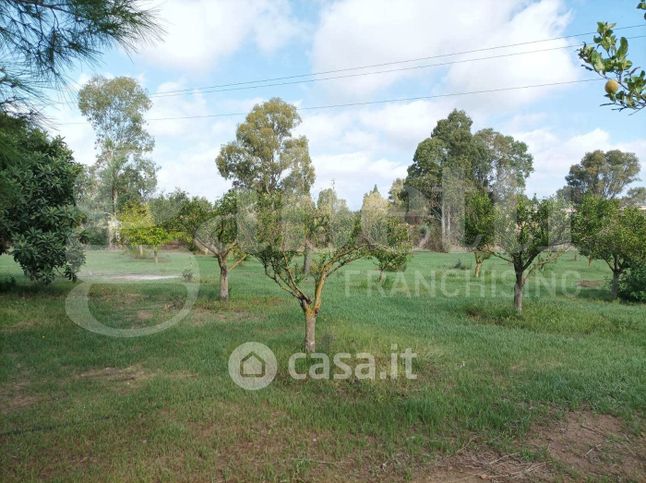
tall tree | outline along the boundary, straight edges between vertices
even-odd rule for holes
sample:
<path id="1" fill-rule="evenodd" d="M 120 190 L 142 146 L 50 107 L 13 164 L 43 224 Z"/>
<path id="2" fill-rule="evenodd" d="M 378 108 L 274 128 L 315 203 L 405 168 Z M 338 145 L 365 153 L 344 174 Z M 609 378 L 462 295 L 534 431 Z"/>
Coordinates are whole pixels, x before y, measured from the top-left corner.
<path id="1" fill-rule="evenodd" d="M 298 206 L 302 211 L 303 218 L 311 218 L 310 222 L 303 227 L 307 235 L 316 229 L 315 220 L 312 216 L 313 204 L 310 193 L 311 187 L 315 179 L 315 174 L 309 153 L 308 142 L 306 136 L 294 137 L 292 132 L 302 121 L 295 107 L 278 98 L 273 98 L 268 101 L 254 106 L 243 123 L 238 126 L 236 133 L 236 140 L 223 146 L 215 161 L 221 175 L 226 179 L 232 180 L 235 188 L 254 191 L 262 196 L 280 192 L 299 200 Z M 309 236 L 303 238 L 303 272 L 309 274 L 312 246 Z"/>
<path id="2" fill-rule="evenodd" d="M 215 161 L 222 177 L 233 181 L 234 187 L 252 190 L 262 194 L 272 193 L 278 190 L 302 193 L 309 193 L 315 177 L 308 149 L 308 142 L 306 136 L 294 137 L 291 132 L 300 124 L 301 120 L 295 107 L 278 98 L 273 98 L 263 103 L 255 105 L 244 121 L 237 127 L 236 140 L 223 146 Z"/>
<path id="3" fill-rule="evenodd" d="M 522 192 L 526 179 L 533 170 L 533 159 L 525 144 L 491 129 L 484 129 L 474 134 L 471 133 L 472 121 L 464 111 L 453 110 L 447 118 L 439 121 L 430 136 L 418 145 L 405 182 L 405 191 L 413 189 L 426 198 L 432 215 L 440 221 L 443 243 L 454 244 L 464 235 L 460 231 L 464 215 L 464 202 L 466 192 L 476 190 L 495 193 L 498 198 L 505 197 Z"/>
<path id="4" fill-rule="evenodd" d="M 526 180 L 533 171 L 533 157 L 529 152 L 526 143 L 515 140 L 512 136 L 505 135 L 488 128 L 476 132 L 474 138 L 478 152 L 472 164 L 472 179 L 477 189 L 492 192 L 497 199 L 524 192 Z"/>
<path id="5" fill-rule="evenodd" d="M 82 216 L 75 203 L 74 192 L 75 181 L 81 170 L 81 166 L 73 160 L 72 154 L 60 136 L 52 139 L 43 131 L 23 120 L 12 118 L 0 113 L 0 136 L 8 149 L 0 150 L 0 179 L 13 191 L 11 203 L 0 207 L 0 254 L 9 251 L 30 279 L 50 283 L 59 273 L 72 280 L 76 279 L 76 273 L 84 261 L 83 251 L 79 241 L 78 229 Z M 19 165 L 13 162 L 17 156 L 20 160 Z"/>
<path id="6" fill-rule="evenodd" d="M 152 10 L 143 8 L 144 1 L 105 0 L 5 0 L 0 3 L 0 49 L 2 53 L 0 63 L 0 111 L 13 114 L 29 112 L 35 109 L 35 100 L 46 86 L 59 85 L 65 81 L 65 71 L 77 60 L 95 60 L 102 50 L 117 44 L 131 50 L 139 40 L 155 38 L 160 31 L 156 24 L 155 15 Z"/>
<path id="7" fill-rule="evenodd" d="M 455 219 L 459 214 L 460 208 L 463 204 L 460 199 L 466 189 L 465 183 L 471 170 L 472 160 L 476 158 L 476 148 L 471 131 L 472 121 L 464 111 L 453 110 L 447 118 L 438 121 L 430 136 L 418 145 L 413 158 L 413 164 L 409 167 L 405 185 L 419 192 L 426 198 L 432 214 L 441 222 L 442 244 L 446 247 L 455 241 L 452 233 Z"/>
<path id="8" fill-rule="evenodd" d="M 108 79 L 97 75 L 79 91 L 79 109 L 95 129 L 98 154 L 92 173 L 96 178 L 98 191 L 94 194 L 99 201 L 99 205 L 108 217 L 108 244 L 111 249 L 118 234 L 118 222 L 116 216 L 121 206 L 131 201 L 140 202 L 146 201 L 156 187 L 156 166 L 147 156 L 154 148 L 154 140 L 147 131 L 144 116 L 151 106 L 151 102 L 147 94 L 134 79 L 127 77 Z"/>
<path id="9" fill-rule="evenodd" d="M 597 150 L 593 152 L 586 153 L 580 163 L 571 166 L 566 179 L 566 186 L 561 192 L 562 197 L 569 198 L 575 204 L 580 203 L 586 195 L 590 195 L 607 199 L 615 199 L 623 193 L 627 186 L 637 180 L 640 169 L 639 159 L 632 153 L 627 153 L 617 150 L 606 151 Z"/>
<path id="10" fill-rule="evenodd" d="M 604 105 L 613 105 L 619 110 L 628 109 L 636 111 L 646 108 L 646 72 L 638 67 L 633 67 L 633 63 L 629 58 L 629 41 L 624 37 L 618 39 L 614 33 L 615 23 L 597 22 L 597 34 L 593 39 L 593 45 L 586 44 L 577 52 L 584 63 L 584 68 L 597 73 L 608 80 L 605 85 L 606 97 L 610 100 Z M 637 10 L 646 11 L 646 1 L 642 0 L 637 4 Z M 646 20 L 646 12 L 642 16 Z"/>
<path id="11" fill-rule="evenodd" d="M 646 187 L 639 187 L 631 188 L 627 191 L 626 195 L 622 200 L 625 205 L 638 207 L 642 208 L 646 207 Z"/>

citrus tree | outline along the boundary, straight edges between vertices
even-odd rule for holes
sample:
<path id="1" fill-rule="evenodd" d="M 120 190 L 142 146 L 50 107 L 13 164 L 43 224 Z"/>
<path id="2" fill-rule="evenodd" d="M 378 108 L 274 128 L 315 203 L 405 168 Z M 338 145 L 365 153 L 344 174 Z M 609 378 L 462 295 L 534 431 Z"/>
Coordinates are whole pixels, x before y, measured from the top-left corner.
<path id="1" fill-rule="evenodd" d="M 604 105 L 613 105 L 619 110 L 628 109 L 637 111 L 646 107 L 646 73 L 643 69 L 633 66 L 633 62 L 629 58 L 629 41 L 624 37 L 617 38 L 614 31 L 616 23 L 598 22 L 597 27 L 597 34 L 593 39 L 593 44 L 585 44 L 579 51 L 579 57 L 583 60 L 585 68 L 598 74 L 608 80 L 605 85 L 606 97 L 610 101 Z M 636 7 L 642 11 L 646 11 L 646 1 L 641 0 Z M 646 12 L 643 15 L 646 20 Z"/>
<path id="2" fill-rule="evenodd" d="M 523 312 L 523 288 L 529 276 L 537 269 L 543 268 L 546 264 L 554 261 L 559 257 L 569 240 L 569 217 L 567 207 L 559 201 L 550 199 L 542 200 L 530 199 L 523 195 L 515 195 L 507 202 L 495 206 L 495 227 L 494 242 L 491 249 L 493 255 L 507 261 L 512 264 L 515 276 L 514 295 L 514 306 L 519 314 Z"/>
<path id="3" fill-rule="evenodd" d="M 307 352 L 316 352 L 316 323 L 322 306 L 324 287 L 330 276 L 343 267 L 358 259 L 373 256 L 375 245 L 362 229 L 361 214 L 352 212 L 335 196 L 326 196 L 336 202 L 322 204 L 315 214 L 317 228 L 310 236 L 309 240 L 312 257 L 309 278 L 303 271 L 301 260 L 304 248 L 305 228 L 312 220 L 303 218 L 302 200 L 286 196 L 280 192 L 267 195 L 252 194 L 251 198 L 239 212 L 239 221 L 245 226 L 244 245 L 243 249 L 254 256 L 262 263 L 266 275 L 297 300 L 305 318 L 305 338 L 304 347 Z"/>
<path id="4" fill-rule="evenodd" d="M 494 205 L 492 200 L 488 193 L 481 191 L 476 191 L 469 194 L 466 201 L 465 218 L 464 245 L 474 253 L 475 261 L 475 277 L 480 276 L 482 266 L 485 260 L 491 257 L 491 250 L 493 250 L 495 229 L 495 214 Z"/>
<path id="5" fill-rule="evenodd" d="M 632 267 L 637 267 L 646 263 L 646 214 L 638 208 L 634 207 L 622 208 L 619 200 L 610 200 L 588 195 L 582 202 L 573 218 L 573 235 L 576 246 L 581 253 L 591 259 L 599 259 L 605 261 L 612 272 L 611 293 L 613 299 L 617 297 L 621 276 Z"/>

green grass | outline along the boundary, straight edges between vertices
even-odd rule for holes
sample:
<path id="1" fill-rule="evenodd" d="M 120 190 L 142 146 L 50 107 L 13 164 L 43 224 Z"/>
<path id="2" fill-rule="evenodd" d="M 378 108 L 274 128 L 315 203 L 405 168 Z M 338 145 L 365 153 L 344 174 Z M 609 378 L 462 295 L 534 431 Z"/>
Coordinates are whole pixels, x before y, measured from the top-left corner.
<path id="1" fill-rule="evenodd" d="M 391 344 L 416 351 L 417 380 L 338 381 L 292 380 L 286 370 L 288 357 L 302 347 L 304 320 L 296 302 L 265 276 L 257 262 L 251 261 L 231 272 L 231 301 L 217 301 L 217 265 L 212 257 L 196 257 L 197 300 L 187 318 L 166 331 L 140 338 L 113 338 L 92 333 L 72 323 L 65 313 L 65 296 L 75 285 L 61 280 L 48 287 L 35 287 L 26 281 L 9 256 L 0 257 L 0 277 L 15 276 L 17 283 L 0 293 L 0 445 L 0 480 L 53 479 L 168 480 L 181 479 L 290 480 L 415 477 L 415 469 L 464 447 L 491 448 L 502 453 L 523 447 L 523 459 L 543 461 L 546 457 L 524 446 L 534 426 L 547 424 L 570 411 L 587 410 L 617 416 L 637 435 L 642 431 L 646 397 L 646 312 L 643 306 L 608 302 L 606 266 L 567 254 L 528 283 L 523 316 L 512 312 L 512 274 L 504 261 L 485 261 L 482 278 L 476 281 L 468 269 L 454 268 L 459 258 L 466 267 L 474 265 L 471 254 L 416 253 L 405 274 L 390 274 L 382 289 L 368 272 L 374 269 L 370 261 L 359 261 L 329 280 L 317 329 L 318 350 L 325 352 L 371 352 L 381 361 L 388 360 Z M 186 291 L 181 279 L 107 283 L 96 278 L 125 273 L 179 275 L 193 263 L 190 254 L 164 252 L 159 265 L 120 253 L 90 252 L 80 279 L 93 281 L 89 306 L 96 318 L 109 327 L 128 328 L 156 325 L 180 311 Z M 275 382 L 260 392 L 243 391 L 229 379 L 227 359 L 233 349 L 247 340 L 265 343 L 276 353 L 279 369 Z"/>

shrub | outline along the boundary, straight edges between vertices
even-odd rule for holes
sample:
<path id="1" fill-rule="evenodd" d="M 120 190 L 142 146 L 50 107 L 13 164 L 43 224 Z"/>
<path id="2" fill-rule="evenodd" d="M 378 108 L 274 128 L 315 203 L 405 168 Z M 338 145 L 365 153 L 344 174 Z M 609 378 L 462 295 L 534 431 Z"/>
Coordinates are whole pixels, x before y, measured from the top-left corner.
<path id="1" fill-rule="evenodd" d="M 631 268 L 620 277 L 618 295 L 621 299 L 626 301 L 646 303 L 646 264 L 642 264 Z"/>

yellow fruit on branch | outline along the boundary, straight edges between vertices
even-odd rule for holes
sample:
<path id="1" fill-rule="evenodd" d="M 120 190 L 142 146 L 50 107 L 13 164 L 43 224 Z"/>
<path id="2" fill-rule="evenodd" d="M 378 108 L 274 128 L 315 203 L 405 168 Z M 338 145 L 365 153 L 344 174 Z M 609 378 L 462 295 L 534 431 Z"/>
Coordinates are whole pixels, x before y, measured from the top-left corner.
<path id="1" fill-rule="evenodd" d="M 619 84 L 616 80 L 612 79 L 611 79 L 606 82 L 605 87 L 605 91 L 609 94 L 611 95 L 616 93 L 619 89 Z"/>

